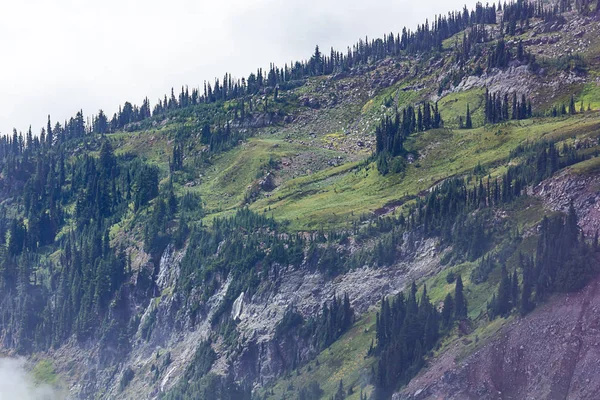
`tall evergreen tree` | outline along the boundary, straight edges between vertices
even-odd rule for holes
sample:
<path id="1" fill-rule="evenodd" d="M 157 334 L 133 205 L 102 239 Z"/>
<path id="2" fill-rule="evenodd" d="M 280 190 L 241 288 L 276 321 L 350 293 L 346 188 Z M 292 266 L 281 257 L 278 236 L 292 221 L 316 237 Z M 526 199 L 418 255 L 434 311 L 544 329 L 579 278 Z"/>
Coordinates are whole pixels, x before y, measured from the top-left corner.
<path id="1" fill-rule="evenodd" d="M 533 263 L 529 260 L 524 258 L 522 254 L 520 256 L 520 261 L 523 271 L 523 277 L 521 297 L 520 307 L 520 311 L 521 315 L 525 315 L 533 309 L 534 305 L 531 298 L 532 294 L 533 284 Z"/>
<path id="2" fill-rule="evenodd" d="M 444 327 L 449 327 L 451 324 L 453 320 L 454 316 L 454 301 L 452 296 L 449 292 L 445 298 L 441 316 Z"/>
<path id="3" fill-rule="evenodd" d="M 51 148 L 54 143 L 54 138 L 51 121 L 50 116 L 49 114 L 48 117 L 46 132 L 46 136 L 47 146 Z"/>
<path id="4" fill-rule="evenodd" d="M 473 127 L 471 116 L 470 109 L 469 105 L 467 103 L 467 110 L 465 124 L 465 128 L 468 129 L 472 129 Z"/>
<path id="5" fill-rule="evenodd" d="M 571 95 L 569 105 L 569 111 L 568 109 L 569 114 L 573 115 L 576 114 L 576 110 L 574 97 L 575 96 Z"/>
<path id="6" fill-rule="evenodd" d="M 467 318 L 468 311 L 467 310 L 467 303 L 466 299 L 464 295 L 464 289 L 461 275 L 459 273 L 456 278 L 455 291 L 454 297 L 455 301 L 455 319 L 460 320 Z"/>

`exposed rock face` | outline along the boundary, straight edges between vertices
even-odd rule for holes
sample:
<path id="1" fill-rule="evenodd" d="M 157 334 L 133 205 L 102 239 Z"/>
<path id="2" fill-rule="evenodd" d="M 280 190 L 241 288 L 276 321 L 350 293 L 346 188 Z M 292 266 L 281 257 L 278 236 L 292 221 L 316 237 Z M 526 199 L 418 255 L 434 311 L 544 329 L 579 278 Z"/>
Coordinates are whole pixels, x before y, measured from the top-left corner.
<path id="1" fill-rule="evenodd" d="M 234 374 L 240 379 L 250 379 L 260 384 L 276 378 L 290 365 L 295 354 L 291 349 L 300 348 L 300 362 L 314 355 L 314 350 L 307 343 L 296 343 L 293 347 L 284 342 L 279 343 L 273 339 L 275 328 L 288 309 L 292 307 L 305 317 L 313 316 L 319 312 L 324 302 L 331 301 L 335 295 L 339 296 L 347 293 L 355 312 L 359 315 L 365 312 L 385 296 L 401 291 L 414 280 L 439 269 L 439 253 L 436 240 L 430 239 L 422 240 L 407 236 L 403 240 L 402 251 L 405 256 L 395 265 L 383 268 L 363 267 L 331 279 L 319 272 L 302 269 L 284 269 L 278 278 L 262 285 L 252 297 L 241 295 L 234 304 L 232 314 L 239 321 L 237 327 L 240 337 L 241 354 L 236 355 L 233 365 Z"/>
<path id="2" fill-rule="evenodd" d="M 488 87 L 491 93 L 498 93 L 502 94 L 515 92 L 519 94 L 529 95 L 531 88 L 528 83 L 535 79 L 535 75 L 529 72 L 528 66 L 524 65 L 520 66 L 513 66 L 504 71 L 498 70 L 494 70 L 489 73 L 483 73 L 480 77 L 474 76 L 467 76 L 457 87 L 453 89 L 453 92 L 465 91 L 473 88 Z"/>
<path id="3" fill-rule="evenodd" d="M 238 346 L 232 353 L 219 343 L 214 346 L 219 358 L 213 367 L 213 372 L 222 374 L 230 370 L 237 379 L 254 381 L 259 386 L 278 377 L 289 368 L 295 355 L 292 349 L 300 350 L 300 362 L 314 355 L 314 350 L 309 343 L 285 343 L 288 338 L 274 339 L 275 328 L 288 309 L 292 306 L 306 318 L 319 312 L 324 302 L 332 300 L 334 296 L 347 293 L 357 314 L 361 314 L 377 303 L 383 296 L 399 292 L 413 280 L 434 272 L 439 268 L 439 250 L 435 239 L 421 239 L 416 235 L 406 235 L 403 239 L 401 250 L 403 256 L 395 265 L 383 268 L 363 267 L 331 279 L 317 271 L 282 267 L 279 275 L 261 284 L 254 295 L 240 294 L 232 306 L 231 317 L 237 322 Z M 216 294 L 206 304 L 207 313 L 195 321 L 181 308 L 177 293 L 170 289 L 176 282 L 184 251 L 176 252 L 170 245 L 165 251 L 161 260 L 157 279 L 160 295 L 150 302 L 140 323 L 154 313 L 155 322 L 150 338 L 146 342 L 139 337 L 130 356 L 123 366 L 132 365 L 134 370 L 142 370 L 154 361 L 152 357 L 157 348 L 169 349 L 173 361 L 165 376 L 161 377 L 160 385 L 148 382 L 147 378 L 135 379 L 133 383 L 136 393 L 148 392 L 143 386 L 153 387 L 152 396 L 169 389 L 176 381 L 192 358 L 199 343 L 210 335 L 211 329 L 210 318 L 224 296 L 231 281 L 227 280 Z"/>
<path id="4" fill-rule="evenodd" d="M 534 194 L 541 198 L 545 206 L 552 210 L 566 212 L 571 202 L 573 202 L 579 221 L 580 226 L 588 237 L 593 237 L 596 231 L 600 230 L 600 176 L 596 174 L 592 175 L 582 175 L 574 176 L 567 170 L 541 183 L 534 188 Z"/>
<path id="5" fill-rule="evenodd" d="M 156 281 L 159 290 L 162 291 L 167 288 L 174 285 L 179 277 L 180 270 L 178 269 L 185 252 L 176 252 L 173 245 L 168 245 L 161 258 L 158 275 Z"/>
<path id="6" fill-rule="evenodd" d="M 289 343 L 290 337 L 274 338 L 275 328 L 288 309 L 293 308 L 307 318 L 320 312 L 323 303 L 347 292 L 357 316 L 378 303 L 382 297 L 402 291 L 414 280 L 440 270 L 438 241 L 431 239 L 422 239 L 419 234 L 405 234 L 400 247 L 401 257 L 394 265 L 380 268 L 365 266 L 332 278 L 309 268 L 280 267 L 279 274 L 263 282 L 253 295 L 241 293 L 232 306 L 231 315 L 237 326 L 238 339 L 236 346 L 226 346 L 221 340 L 212 344 L 218 358 L 211 371 L 218 374 L 232 373 L 236 379 L 253 382 L 258 387 L 276 378 L 289 369 L 293 362 L 302 362 L 316 355 L 311 343 L 300 340 Z M 141 315 L 137 329 L 130 339 L 128 352 L 115 352 L 110 363 L 103 361 L 101 356 L 108 351 L 98 343 L 83 344 L 74 341 L 47 355 L 56 361 L 62 375 L 72 377 L 75 382 L 86 382 L 70 388 L 70 398 L 81 399 L 93 397 L 94 393 L 104 393 L 107 398 L 126 397 L 130 392 L 141 398 L 156 398 L 174 385 L 192 360 L 198 345 L 213 334 L 211 318 L 222 302 L 232 280 L 226 278 L 212 297 L 203 303 L 195 290 L 189 295 L 201 305 L 199 311 L 187 310 L 176 287 L 181 261 L 187 249 L 177 250 L 170 244 L 164 251 L 153 279 L 151 263 L 132 281 L 124 295 L 128 300 L 131 313 Z M 124 393 L 119 390 L 119 378 L 127 368 L 134 372 L 134 377 Z M 162 366 L 167 353 L 170 363 L 156 377 L 152 367 Z M 74 359 L 78 367 L 76 371 L 68 369 Z"/>
<path id="7" fill-rule="evenodd" d="M 455 360 L 459 350 L 452 349 L 435 361 L 429 369 L 411 381 L 407 388 L 393 397 L 397 400 L 402 399 L 580 399 L 599 399 L 600 393 L 600 279 L 596 279 L 580 292 L 575 294 L 558 296 L 525 318 L 513 321 L 479 350 L 460 363 Z"/>
<path id="8" fill-rule="evenodd" d="M 235 321 L 239 321 L 241 318 L 244 305 L 244 297 L 245 293 L 243 291 L 235 301 L 232 307 L 231 316 L 231 318 Z"/>

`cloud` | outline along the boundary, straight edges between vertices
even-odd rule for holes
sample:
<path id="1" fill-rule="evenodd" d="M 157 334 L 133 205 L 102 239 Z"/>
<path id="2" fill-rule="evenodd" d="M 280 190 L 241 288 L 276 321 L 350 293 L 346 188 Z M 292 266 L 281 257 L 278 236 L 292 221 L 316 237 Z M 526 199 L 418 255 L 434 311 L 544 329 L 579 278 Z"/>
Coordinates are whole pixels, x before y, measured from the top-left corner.
<path id="1" fill-rule="evenodd" d="M 0 400 L 59 400 L 64 398 L 59 395 L 59 393 L 49 386 L 45 385 L 35 385 L 33 381 L 24 368 L 25 364 L 23 360 L 3 358 L 0 361 Z"/>
<path id="2" fill-rule="evenodd" d="M 0 51 L 2 55 L 2 69 L 0 73 L 0 133 L 9 135 L 14 127 L 25 132 L 30 123 L 37 134 L 50 113 L 54 121 L 63 121 L 81 108 L 87 116 L 96 113 L 99 108 L 112 115 L 125 100 L 139 104 L 146 95 L 153 103 L 172 88 L 184 85 L 196 87 L 227 72 L 241 78 L 261 67 L 309 58 L 317 43 L 327 53 L 331 46 L 343 50 L 365 36 L 378 37 L 391 31 L 398 32 L 405 26 L 413 29 L 426 18 L 462 7 L 464 0 L 369 0 L 306 0 L 302 2 L 279 0 L 170 0 L 107 0 L 100 2 L 69 0 L 44 1 L 40 0 L 6 1 L 0 14 Z"/>

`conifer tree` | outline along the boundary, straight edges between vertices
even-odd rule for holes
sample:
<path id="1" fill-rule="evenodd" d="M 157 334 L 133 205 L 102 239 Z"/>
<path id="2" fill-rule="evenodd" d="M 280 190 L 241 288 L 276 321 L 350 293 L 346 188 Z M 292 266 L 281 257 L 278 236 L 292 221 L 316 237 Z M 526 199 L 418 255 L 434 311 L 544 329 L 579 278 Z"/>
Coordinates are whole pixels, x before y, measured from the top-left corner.
<path id="1" fill-rule="evenodd" d="M 516 269 L 513 272 L 511 280 L 511 306 L 510 308 L 512 309 L 517 307 L 519 303 L 519 284 L 518 277 Z"/>
<path id="2" fill-rule="evenodd" d="M 450 326 L 454 316 L 454 301 L 452 296 L 449 292 L 445 298 L 441 316 L 443 324 L 446 328 Z"/>
<path id="3" fill-rule="evenodd" d="M 54 140 L 53 132 L 51 122 L 50 115 L 48 115 L 48 119 L 46 131 L 47 134 L 46 138 L 47 144 L 48 147 L 52 147 Z"/>
<path id="4" fill-rule="evenodd" d="M 344 400 L 346 396 L 345 390 L 344 389 L 343 380 L 340 380 L 338 387 L 338 389 L 334 397 L 334 400 Z"/>
<path id="5" fill-rule="evenodd" d="M 473 127 L 470 110 L 469 104 L 467 104 L 467 110 L 465 124 L 465 128 L 468 129 L 472 129 Z"/>
<path id="6" fill-rule="evenodd" d="M 467 318 L 467 303 L 464 294 L 463 289 L 464 291 L 463 285 L 462 278 L 460 274 L 458 274 L 456 279 L 454 300 L 455 306 L 454 304 L 455 310 L 455 319 L 460 320 Z"/>
<path id="7" fill-rule="evenodd" d="M 521 315 L 525 315 L 533 309 L 534 305 L 532 302 L 531 298 L 533 286 L 533 274 L 532 263 L 529 259 L 525 259 L 521 253 L 520 257 L 520 261 L 523 271 L 523 277 L 521 297 L 520 306 L 520 311 Z"/>

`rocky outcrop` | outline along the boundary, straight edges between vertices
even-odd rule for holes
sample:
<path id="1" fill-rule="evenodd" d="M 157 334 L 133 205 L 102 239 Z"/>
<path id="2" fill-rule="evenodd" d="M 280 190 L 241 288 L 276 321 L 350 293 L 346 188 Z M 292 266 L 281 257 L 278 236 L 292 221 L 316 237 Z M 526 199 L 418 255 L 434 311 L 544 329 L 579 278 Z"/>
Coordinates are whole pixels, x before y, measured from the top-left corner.
<path id="1" fill-rule="evenodd" d="M 593 237 L 596 232 L 600 230 L 600 176 L 596 174 L 592 175 L 575 175 L 569 169 L 559 174 L 542 182 L 534 188 L 533 193 L 541 199 L 546 207 L 551 210 L 556 211 L 566 212 L 572 202 L 575 208 L 578 218 L 580 226 L 588 238 Z"/>
<path id="2" fill-rule="evenodd" d="M 314 350 L 307 344 L 302 343 L 289 346 L 284 340 L 280 343 L 274 340 L 275 328 L 288 309 L 293 308 L 306 318 L 316 315 L 320 310 L 324 302 L 331 301 L 335 295 L 347 294 L 356 313 L 360 315 L 379 302 L 383 296 L 397 293 L 402 290 L 414 280 L 437 271 L 440 265 L 439 260 L 440 254 L 437 241 L 433 239 L 419 239 L 406 234 L 402 246 L 403 257 L 393 266 L 378 268 L 367 266 L 362 267 L 331 279 L 320 272 L 304 269 L 283 268 L 278 277 L 263 283 L 253 296 L 241 295 L 235 302 L 232 313 L 238 322 L 237 328 L 240 336 L 239 348 L 243 350 L 235 356 L 232 366 L 235 376 L 239 379 L 249 379 L 260 385 L 275 379 L 290 366 L 297 355 L 291 349 L 300 351 L 300 359 L 296 362 L 302 362 L 314 356 Z"/>
<path id="3" fill-rule="evenodd" d="M 376 304 L 384 296 L 396 293 L 403 289 L 413 280 L 434 272 L 439 268 L 439 252 L 437 240 L 431 239 L 421 239 L 414 235 L 405 235 L 401 248 L 403 256 L 395 265 L 381 268 L 366 266 L 348 272 L 332 279 L 320 272 L 302 268 L 282 268 L 277 277 L 273 277 L 262 284 L 254 295 L 241 294 L 236 300 L 232 309 L 232 316 L 237 322 L 239 352 L 224 355 L 231 363 L 231 370 L 237 379 L 255 382 L 258 387 L 276 378 L 289 369 L 293 362 L 302 362 L 314 356 L 314 350 L 309 343 L 287 343 L 288 338 L 274 339 L 276 325 L 283 317 L 286 311 L 292 307 L 306 318 L 313 316 L 319 312 L 324 302 L 331 301 L 335 295 L 348 294 L 355 312 L 360 315 Z"/>
<path id="4" fill-rule="evenodd" d="M 152 262 L 135 275 L 123 296 L 127 298 L 131 315 L 140 315 L 137 326 L 128 339 L 128 351 L 116 352 L 110 362 L 102 362 L 107 350 L 99 343 L 81 343 L 75 340 L 47 355 L 55 360 L 61 375 L 73 377 L 74 386 L 70 387 L 70 399 L 90 398 L 101 392 L 104 398 L 128 398 L 130 392 L 141 398 L 156 398 L 176 383 L 192 360 L 199 344 L 210 337 L 218 337 L 211 322 L 213 313 L 219 308 L 232 281 L 229 277 L 207 301 L 201 301 L 199 291 L 193 290 L 187 302 L 183 301 L 177 287 L 181 261 L 187 249 L 177 250 L 170 244 L 163 253 L 154 275 Z M 212 345 L 218 357 L 211 371 L 218 374 L 232 373 L 237 380 L 251 382 L 258 387 L 278 378 L 292 366 L 312 358 L 317 353 L 311 343 L 286 336 L 275 338 L 275 327 L 291 307 L 308 319 L 321 311 L 322 304 L 332 300 L 334 296 L 347 293 L 357 316 L 365 312 L 383 297 L 398 292 L 417 279 L 440 269 L 440 251 L 436 239 L 423 239 L 416 233 L 404 235 L 399 246 L 401 257 L 394 265 L 379 268 L 366 265 L 333 278 L 306 266 L 298 268 L 280 266 L 278 274 L 263 281 L 253 294 L 241 293 L 234 302 L 231 311 L 232 320 L 236 322 L 237 340 L 233 345 L 218 338 Z M 124 392 L 118 385 L 125 371 L 133 371 L 133 377 Z M 200 304 L 199 309 L 189 309 L 185 304 Z"/>
<path id="5" fill-rule="evenodd" d="M 530 72 L 528 65 L 514 65 L 505 70 L 494 69 L 479 76 L 469 76 L 463 79 L 460 84 L 447 93 L 443 93 L 442 97 L 448 93 L 453 92 L 457 92 L 469 90 L 475 88 L 482 88 L 487 87 L 491 93 L 498 93 L 502 95 L 508 93 L 513 93 L 524 94 L 529 96 L 532 89 L 531 83 L 536 80 L 536 76 Z"/>

